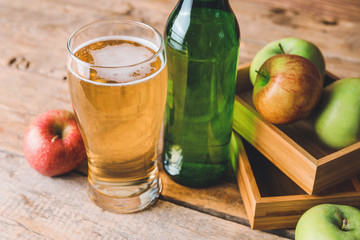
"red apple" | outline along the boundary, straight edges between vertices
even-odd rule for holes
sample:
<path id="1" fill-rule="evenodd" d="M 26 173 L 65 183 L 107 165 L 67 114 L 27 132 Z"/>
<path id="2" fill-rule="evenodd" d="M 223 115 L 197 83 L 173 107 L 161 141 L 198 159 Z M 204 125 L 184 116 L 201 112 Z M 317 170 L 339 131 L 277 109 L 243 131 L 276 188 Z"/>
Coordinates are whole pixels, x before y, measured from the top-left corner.
<path id="1" fill-rule="evenodd" d="M 323 88 L 323 79 L 317 67 L 312 62 L 305 58 L 297 55 L 285 54 L 280 54 L 270 58 L 260 67 L 258 76 L 256 77 L 253 93 L 253 101 L 257 110 L 263 118 L 272 123 L 279 124 L 284 124 L 293 122 L 308 117 L 313 109 L 320 100 Z"/>
<path id="2" fill-rule="evenodd" d="M 79 166 L 86 157 L 86 153 L 83 141 L 73 113 L 65 110 L 50 110 L 40 115 L 33 120 L 27 129 L 23 139 L 23 149 L 25 157 L 31 167 L 46 176 L 54 176 L 66 173 Z"/>

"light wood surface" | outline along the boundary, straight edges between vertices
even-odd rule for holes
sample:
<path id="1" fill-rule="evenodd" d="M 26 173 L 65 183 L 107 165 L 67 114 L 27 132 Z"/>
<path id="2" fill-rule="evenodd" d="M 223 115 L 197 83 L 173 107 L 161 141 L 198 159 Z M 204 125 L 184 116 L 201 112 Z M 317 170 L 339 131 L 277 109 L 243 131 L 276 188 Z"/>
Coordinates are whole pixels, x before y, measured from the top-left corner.
<path id="1" fill-rule="evenodd" d="M 60 177 L 50 178 L 39 175 L 28 167 L 23 156 L 3 151 L 0 151 L 0 177 L 2 181 L 0 188 L 1 195 L 0 200 L 0 239 L 205 239 L 219 239 L 219 235 L 226 239 L 283 239 L 260 231 L 252 231 L 249 227 L 183 207 L 161 200 L 151 208 L 139 213 L 125 215 L 115 214 L 102 210 L 94 205 L 86 195 L 86 177 L 75 173 L 71 173 Z"/>
<path id="2" fill-rule="evenodd" d="M 177 0 L 108 0 L 100 2 L 93 0 L 0 0 L 0 7 L 0 159 L 1 163 L 0 176 L 0 239 L 260 239 L 284 239 L 278 235 L 293 238 L 293 232 L 285 230 L 266 232 L 250 230 L 244 207 L 235 180 L 223 181 L 213 188 L 195 190 L 179 186 L 170 181 L 165 181 L 164 194 L 159 202 L 153 208 L 137 214 L 119 215 L 103 211 L 90 202 L 85 192 L 86 168 L 82 167 L 67 175 L 54 178 L 46 178 L 33 171 L 27 164 L 22 152 L 22 138 L 26 127 L 35 116 L 47 110 L 61 108 L 71 110 L 70 98 L 68 94 L 66 76 L 67 38 L 77 28 L 87 23 L 100 19 L 117 17 L 140 20 L 157 28 L 162 32 L 169 14 L 176 4 Z M 359 50 L 359 6 L 357 0 L 347 0 L 342 4 L 320 0 L 311 1 L 311 6 L 300 1 L 238 0 L 229 0 L 238 19 L 241 30 L 241 42 L 239 58 L 239 64 L 250 62 L 256 52 L 270 41 L 289 36 L 301 37 L 311 41 L 320 47 L 326 59 L 327 70 L 340 77 L 359 76 L 360 55 Z"/>

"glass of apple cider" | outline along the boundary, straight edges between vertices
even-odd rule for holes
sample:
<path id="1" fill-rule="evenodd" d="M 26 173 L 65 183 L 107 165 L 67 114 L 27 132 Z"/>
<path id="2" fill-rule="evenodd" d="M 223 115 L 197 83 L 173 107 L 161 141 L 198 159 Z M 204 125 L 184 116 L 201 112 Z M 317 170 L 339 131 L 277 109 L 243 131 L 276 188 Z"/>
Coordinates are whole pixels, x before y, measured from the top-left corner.
<path id="1" fill-rule="evenodd" d="M 88 158 L 88 182 L 87 191 L 89 196 L 98 206 L 111 211 L 121 213 L 128 213 L 141 210 L 152 204 L 157 198 L 161 191 L 161 182 L 159 178 L 157 164 L 157 148 L 164 112 L 167 88 L 167 69 L 163 38 L 157 30 L 143 23 L 127 20 L 102 20 L 85 26 L 75 31 L 68 40 L 68 60 L 67 64 L 69 89 L 74 110 L 85 145 Z"/>

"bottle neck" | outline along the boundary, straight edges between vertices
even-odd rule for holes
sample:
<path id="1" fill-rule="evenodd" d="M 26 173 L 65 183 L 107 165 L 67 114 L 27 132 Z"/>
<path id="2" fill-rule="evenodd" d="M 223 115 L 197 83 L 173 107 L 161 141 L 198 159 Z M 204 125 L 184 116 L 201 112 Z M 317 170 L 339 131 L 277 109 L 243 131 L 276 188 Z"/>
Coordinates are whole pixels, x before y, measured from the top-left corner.
<path id="1" fill-rule="evenodd" d="M 193 0 L 191 1 L 195 3 L 196 2 L 214 2 L 221 3 L 226 1 L 224 0 Z"/>
<path id="2" fill-rule="evenodd" d="M 213 8 L 222 9 L 226 10 L 230 8 L 229 5 L 229 1 L 227 0 L 179 0 L 179 4 L 180 6 L 184 5 L 187 6 L 191 6 L 192 8 L 196 7 L 197 8 Z"/>
<path id="3" fill-rule="evenodd" d="M 220 4 L 228 4 L 228 0 L 180 0 L 179 3 L 185 3 L 202 4 L 208 4 L 210 3 L 215 4 L 213 3 Z"/>

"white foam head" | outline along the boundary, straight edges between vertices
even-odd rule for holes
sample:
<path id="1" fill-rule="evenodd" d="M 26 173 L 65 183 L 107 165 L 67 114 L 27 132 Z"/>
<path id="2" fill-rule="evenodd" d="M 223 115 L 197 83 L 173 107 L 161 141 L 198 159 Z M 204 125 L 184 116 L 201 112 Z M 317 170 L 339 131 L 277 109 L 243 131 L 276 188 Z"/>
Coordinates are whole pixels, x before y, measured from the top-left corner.
<path id="1" fill-rule="evenodd" d="M 94 65 L 101 66 L 113 67 L 126 66 L 136 64 L 144 61 L 150 58 L 154 54 L 149 49 L 141 46 L 136 46 L 126 43 L 122 43 L 124 44 L 111 46 L 109 45 L 101 49 L 97 50 L 91 50 L 90 52 L 93 57 L 94 61 Z"/>
<path id="2" fill-rule="evenodd" d="M 116 39 L 129 40 L 140 43 L 142 46 L 136 46 L 128 43 L 124 43 L 119 45 L 109 45 L 103 48 L 96 50 L 91 50 L 90 53 L 94 60 L 93 65 L 102 67 L 98 68 L 95 68 L 98 77 L 103 79 L 115 81 L 120 83 L 132 81 L 144 78 L 152 72 L 153 68 L 150 64 L 156 60 L 156 57 L 150 61 L 145 61 L 155 54 L 149 49 L 157 50 L 155 45 L 150 42 L 140 39 L 136 39 L 128 37 L 103 37 L 105 38 L 95 39 L 79 46 L 75 51 L 75 52 L 85 46 L 97 41 L 102 41 L 112 39 Z M 90 69 L 85 66 L 81 66 L 78 63 L 78 68 L 79 74 L 83 75 L 85 78 L 89 78 L 90 74 Z M 144 46 L 148 47 L 151 49 L 145 48 Z"/>

